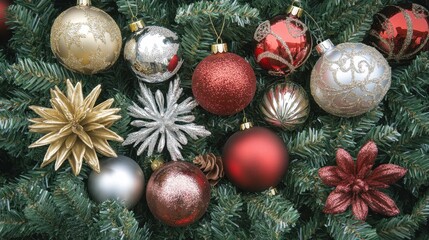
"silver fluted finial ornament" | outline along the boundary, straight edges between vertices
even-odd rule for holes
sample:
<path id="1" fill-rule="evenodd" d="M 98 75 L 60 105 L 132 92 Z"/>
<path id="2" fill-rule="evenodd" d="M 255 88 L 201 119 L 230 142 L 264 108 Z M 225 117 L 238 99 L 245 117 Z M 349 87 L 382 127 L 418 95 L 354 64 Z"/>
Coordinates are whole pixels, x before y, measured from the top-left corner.
<path id="1" fill-rule="evenodd" d="M 290 81 L 286 81 L 286 82 L 273 85 L 269 89 L 265 94 L 260 104 L 260 109 L 266 121 L 275 126 L 288 130 L 293 130 L 305 123 L 309 115 L 310 107 L 308 96 L 304 89 L 299 85 Z"/>

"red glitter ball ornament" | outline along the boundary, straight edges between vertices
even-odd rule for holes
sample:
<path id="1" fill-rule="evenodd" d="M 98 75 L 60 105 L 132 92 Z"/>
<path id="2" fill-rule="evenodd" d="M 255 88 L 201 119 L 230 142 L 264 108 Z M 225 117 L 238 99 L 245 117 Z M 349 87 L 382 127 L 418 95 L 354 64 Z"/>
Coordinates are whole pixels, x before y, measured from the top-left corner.
<path id="1" fill-rule="evenodd" d="M 269 71 L 269 74 L 279 76 L 287 75 L 291 73 L 305 62 L 311 53 L 312 47 L 312 39 L 309 31 L 306 25 L 299 20 L 303 10 L 300 8 L 293 6 L 289 8 L 287 15 L 279 15 L 268 21 L 268 20 L 259 25 L 254 34 L 254 38 L 257 42 L 254 54 L 256 60 L 261 67 Z"/>
<path id="2" fill-rule="evenodd" d="M 254 96 L 256 89 L 256 79 L 255 74 L 250 64 L 241 57 L 235 54 L 226 52 L 226 44 L 216 44 L 212 46 L 212 54 L 201 61 L 196 68 L 192 77 L 192 91 L 195 98 L 202 108 L 213 114 L 222 115 L 231 115 L 241 111 L 250 103 Z"/>
<path id="3" fill-rule="evenodd" d="M 385 55 L 386 59 L 391 61 L 400 63 L 414 58 L 419 52 L 428 50 L 429 32 L 429 25 L 428 10 L 423 7 L 422 5 L 408 3 L 395 6 L 388 6 L 386 7 L 374 16 L 374 20 L 367 41 L 378 50 Z"/>
<path id="4" fill-rule="evenodd" d="M 153 173 L 149 180 L 147 187 L 146 196 L 148 206 L 153 215 L 162 222 L 170 226 L 177 227 L 187 226 L 193 223 L 203 216 L 207 209 L 210 199 L 210 185 L 206 177 L 198 167 L 190 163 L 181 161 L 174 161 L 165 164 Z"/>
<path id="5" fill-rule="evenodd" d="M 236 133 L 229 138 L 225 145 L 223 152 L 224 169 L 227 176 L 235 185 L 244 190 L 251 191 L 261 191 L 277 185 L 281 180 L 287 169 L 289 160 L 287 148 L 280 138 L 270 130 L 262 127 L 252 127 Z M 247 125 L 242 125 L 242 128 Z"/>

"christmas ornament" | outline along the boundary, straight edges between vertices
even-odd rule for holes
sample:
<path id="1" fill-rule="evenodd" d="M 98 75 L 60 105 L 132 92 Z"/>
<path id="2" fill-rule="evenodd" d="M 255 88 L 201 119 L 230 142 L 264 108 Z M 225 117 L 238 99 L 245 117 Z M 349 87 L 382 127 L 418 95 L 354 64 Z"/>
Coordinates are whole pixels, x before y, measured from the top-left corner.
<path id="1" fill-rule="evenodd" d="M 139 131 L 129 134 L 122 145 L 129 145 L 134 143 L 134 147 L 141 143 L 136 155 L 141 155 L 142 152 L 148 149 L 147 155 L 152 156 L 156 143 L 158 142 L 157 152 L 161 153 L 165 146 L 169 152 L 172 160 L 183 159 L 180 151 L 182 145 L 186 145 L 188 141 L 185 133 L 189 135 L 192 139 L 209 136 L 211 133 L 202 126 L 197 125 L 193 123 L 195 117 L 190 114 L 193 108 L 197 107 L 197 103 L 190 97 L 178 104 L 177 102 L 179 99 L 183 90 L 179 85 L 179 76 L 174 81 L 170 83 L 168 92 L 165 99 L 161 91 L 158 89 L 154 96 L 150 90 L 144 84 L 140 83 L 141 94 L 138 98 L 144 109 L 135 103 L 128 108 L 129 115 L 138 119 L 130 123 L 133 126 L 142 128 Z"/>
<path id="2" fill-rule="evenodd" d="M 151 168 L 154 172 L 155 171 L 164 165 L 164 162 L 162 158 L 157 158 L 151 161 Z"/>
<path id="3" fill-rule="evenodd" d="M 267 70 L 272 75 L 282 76 L 290 74 L 303 64 L 306 61 L 310 54 L 312 49 L 312 39 L 309 31 L 307 27 L 303 22 L 299 20 L 304 10 L 295 6 L 290 6 L 286 15 L 279 15 L 268 21 L 268 20 L 259 25 L 255 32 L 254 37 L 257 43 L 254 53 L 257 63 L 263 68 Z"/>
<path id="4" fill-rule="evenodd" d="M 288 152 L 285 145 L 279 137 L 271 131 L 265 128 L 259 127 L 252 127 L 251 123 L 248 122 L 241 125 L 242 131 L 236 133 L 229 138 L 224 147 L 223 152 L 223 159 L 225 172 L 228 178 L 241 189 L 249 191 L 261 191 L 275 186 L 280 182 L 288 167 Z"/>
<path id="5" fill-rule="evenodd" d="M 126 42 L 124 49 L 124 56 L 139 80 L 151 83 L 155 83 L 164 81 L 172 77 L 180 68 L 183 62 L 178 54 L 180 41 L 175 33 L 166 28 L 157 26 L 147 26 L 146 28 L 141 20 L 130 24 L 130 28 L 133 33 Z"/>
<path id="6" fill-rule="evenodd" d="M 108 14 L 101 10 L 92 6 L 90 0 L 78 0 L 78 5 L 68 9 L 59 15 L 54 22 L 51 31 L 51 47 L 54 54 L 62 65 L 73 71 L 79 72 L 85 74 L 94 74 L 104 70 L 112 66 L 116 61 L 120 54 L 122 43 L 122 38 L 120 30 L 116 23 Z"/>
<path id="7" fill-rule="evenodd" d="M 360 115 L 374 109 L 380 102 L 390 88 L 391 80 L 391 70 L 387 62 L 377 50 L 362 43 L 344 43 L 334 46 L 330 40 L 326 40 L 315 47 L 321 56 L 312 70 L 310 83 L 311 93 L 319 106 L 327 112 L 334 115 L 342 117 L 352 117 Z"/>
<path id="8" fill-rule="evenodd" d="M 375 212 L 392 217 L 400 212 L 395 203 L 390 197 L 377 189 L 387 188 L 405 175 L 407 170 L 399 166 L 392 164 L 382 164 L 372 170 L 378 151 L 376 144 L 370 141 L 361 148 L 358 154 L 356 164 L 348 152 L 341 148 L 337 150 L 336 157 L 337 166 L 330 166 L 324 167 L 319 170 L 319 175 L 324 184 L 337 187 L 328 197 L 324 210 L 325 213 L 332 214 L 343 213 L 351 204 L 354 216 L 360 220 L 365 220 L 368 213 L 368 206 Z"/>
<path id="9" fill-rule="evenodd" d="M 152 174 L 147 185 L 146 198 L 148 206 L 153 215 L 162 222 L 170 226 L 179 227 L 190 225 L 202 217 L 206 211 L 210 200 L 210 186 L 204 174 L 194 165 L 188 162 L 176 161 L 165 163 L 162 167 Z"/>
<path id="10" fill-rule="evenodd" d="M 309 116 L 310 108 L 309 100 L 306 92 L 301 86 L 290 81 L 287 82 L 276 84 L 271 87 L 264 96 L 260 105 L 260 109 L 266 121 L 271 124 L 288 130 L 292 130 L 303 124 Z"/>
<path id="11" fill-rule="evenodd" d="M 239 56 L 232 53 L 227 53 L 227 44 L 214 44 L 212 47 L 212 54 L 201 61 L 197 66 L 192 77 L 192 91 L 195 98 L 202 108 L 213 114 L 222 115 L 231 115 L 241 111 L 251 102 L 256 90 L 256 78 L 253 70 L 249 63 Z"/>
<path id="12" fill-rule="evenodd" d="M 194 158 L 193 163 L 199 166 L 201 170 L 206 176 L 209 182 L 212 186 L 215 186 L 224 175 L 223 162 L 221 157 L 211 153 L 203 155 L 200 155 Z"/>
<path id="13" fill-rule="evenodd" d="M 109 157 L 118 157 L 106 140 L 123 141 L 121 137 L 114 132 L 108 129 L 114 122 L 122 117 L 119 115 L 114 115 L 121 110 L 118 108 L 110 108 L 114 99 L 109 99 L 95 106 L 95 103 L 101 91 L 101 86 L 99 85 L 93 89 L 89 95 L 84 99 L 82 92 L 82 86 L 80 82 L 73 86 L 69 79 L 67 82 L 67 96 L 57 87 L 51 90 L 51 102 L 52 108 L 47 108 L 36 106 L 29 107 L 42 118 L 29 119 L 32 124 L 29 127 L 30 132 L 35 132 L 47 134 L 29 146 L 31 148 L 50 145 L 46 153 L 42 163 L 43 167 L 55 161 L 55 170 L 58 170 L 65 160 L 68 160 L 72 168 L 74 174 L 78 175 L 81 169 L 83 160 L 85 160 L 94 171 L 100 172 L 99 162 L 96 152 Z"/>
<path id="14" fill-rule="evenodd" d="M 7 42 L 9 40 L 11 33 L 10 35 L 10 31 L 8 28 L 6 24 L 7 19 L 6 18 L 7 10 L 9 6 L 11 3 L 11 1 L 7 0 L 0 0 L 0 42 L 3 43 Z"/>
<path id="15" fill-rule="evenodd" d="M 145 181 L 143 172 L 139 165 L 133 160 L 125 156 L 119 156 L 116 158 L 109 158 L 101 161 L 100 165 L 101 171 L 99 173 L 92 171 L 88 179 L 88 189 L 90 194 L 95 201 L 99 203 L 109 199 L 120 201 L 129 209 L 135 206 L 140 199 L 144 190 L 144 185 Z"/>
<path id="16" fill-rule="evenodd" d="M 413 59 L 420 51 L 427 50 L 429 37 L 429 24 L 428 11 L 421 5 L 410 3 L 406 3 L 395 6 L 388 6 L 375 15 L 369 36 L 368 41 L 382 53 L 383 53 L 388 60 L 396 62 L 402 62 Z"/>

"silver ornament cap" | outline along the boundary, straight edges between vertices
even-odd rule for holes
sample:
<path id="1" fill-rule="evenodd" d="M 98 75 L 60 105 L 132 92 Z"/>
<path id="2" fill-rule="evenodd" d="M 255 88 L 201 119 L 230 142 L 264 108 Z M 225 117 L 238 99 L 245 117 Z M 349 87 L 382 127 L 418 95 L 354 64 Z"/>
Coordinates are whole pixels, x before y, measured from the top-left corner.
<path id="1" fill-rule="evenodd" d="M 310 113 L 310 105 L 307 93 L 300 85 L 290 81 L 286 81 L 286 82 L 273 85 L 269 89 L 265 94 L 260 105 L 260 109 L 266 121 L 275 126 L 288 130 L 293 130 L 305 123 Z"/>
<path id="2" fill-rule="evenodd" d="M 312 71 L 310 84 L 312 96 L 318 105 L 327 112 L 333 115 L 341 117 L 354 117 L 368 112 L 377 107 L 382 100 L 389 89 L 391 84 L 391 69 L 384 57 L 374 48 L 361 43 L 343 43 L 335 46 L 328 40 L 323 42 L 316 47 L 317 51 L 322 54 L 316 63 Z"/>
<path id="3" fill-rule="evenodd" d="M 116 158 L 107 158 L 100 162 L 100 173 L 93 171 L 91 173 L 88 180 L 88 189 L 90 194 L 95 201 L 100 203 L 108 199 L 120 201 L 129 209 L 135 206 L 140 199 L 144 190 L 145 181 L 143 172 L 139 165 L 133 160 L 125 156 L 119 156 Z"/>
<path id="4" fill-rule="evenodd" d="M 137 22 L 130 25 L 131 30 L 134 31 L 125 44 L 124 51 L 124 57 L 139 80 L 148 83 L 157 83 L 165 81 L 169 79 L 177 73 L 183 62 L 179 53 L 180 42 L 177 34 L 166 28 L 157 26 L 144 26 L 142 22 Z"/>
<path id="5" fill-rule="evenodd" d="M 330 39 L 328 39 L 318 44 L 315 48 L 319 55 L 322 55 L 327 52 L 335 48 L 335 46 Z"/>

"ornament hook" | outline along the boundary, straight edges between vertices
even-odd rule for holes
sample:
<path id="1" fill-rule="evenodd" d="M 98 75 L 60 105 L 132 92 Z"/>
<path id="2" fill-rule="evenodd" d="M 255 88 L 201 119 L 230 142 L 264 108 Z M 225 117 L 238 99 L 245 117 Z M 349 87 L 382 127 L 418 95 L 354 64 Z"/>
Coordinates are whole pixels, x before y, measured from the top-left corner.
<path id="1" fill-rule="evenodd" d="M 216 43 L 218 44 L 222 44 L 223 42 L 222 38 L 220 37 L 222 36 L 225 24 L 226 16 L 224 15 L 223 21 L 220 32 L 219 31 L 219 35 L 215 27 L 211 17 L 212 16 L 208 15 L 209 17 L 209 21 L 210 19 L 211 26 L 217 38 L 216 39 Z"/>
<path id="2" fill-rule="evenodd" d="M 137 22 L 140 20 L 137 18 L 138 12 L 138 1 L 135 2 L 136 8 L 136 10 L 135 15 L 131 8 L 131 5 L 129 1 L 128 0 L 126 1 L 131 14 L 131 21 L 133 22 Z"/>
<path id="3" fill-rule="evenodd" d="M 247 119 L 245 111 L 243 109 L 243 121 L 242 119 L 243 123 L 240 126 L 240 130 L 245 131 L 243 130 L 249 129 L 253 127 L 253 123 L 248 121 L 248 119 Z"/>

